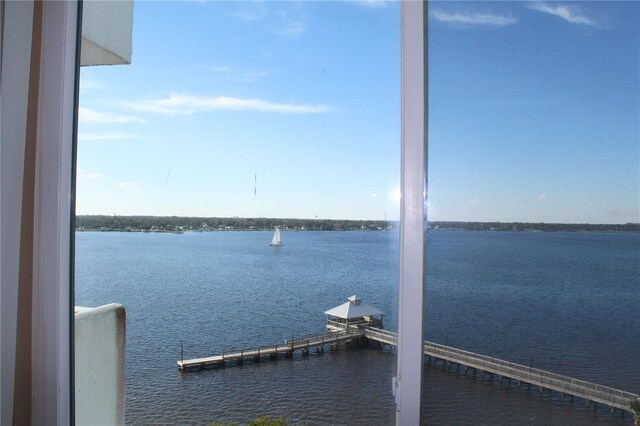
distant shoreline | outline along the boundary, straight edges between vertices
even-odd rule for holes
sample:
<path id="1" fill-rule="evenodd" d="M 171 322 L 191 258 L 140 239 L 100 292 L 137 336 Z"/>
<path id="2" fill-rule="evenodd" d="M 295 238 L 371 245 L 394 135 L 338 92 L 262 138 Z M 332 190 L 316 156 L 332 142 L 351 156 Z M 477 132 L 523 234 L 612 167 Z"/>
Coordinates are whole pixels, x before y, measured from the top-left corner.
<path id="1" fill-rule="evenodd" d="M 399 221 L 367 220 L 312 219 L 247 218 L 187 217 L 165 216 L 133 216 L 77 215 L 76 220 L 76 231 L 129 232 L 162 232 L 179 233 L 187 231 L 261 231 L 272 230 L 276 226 L 283 230 L 308 231 L 381 231 L 398 229 Z M 640 231 L 640 223 L 614 224 L 579 224 L 500 222 L 473 222 L 435 221 L 428 223 L 428 229 L 435 231 L 542 232 L 629 232 Z"/>

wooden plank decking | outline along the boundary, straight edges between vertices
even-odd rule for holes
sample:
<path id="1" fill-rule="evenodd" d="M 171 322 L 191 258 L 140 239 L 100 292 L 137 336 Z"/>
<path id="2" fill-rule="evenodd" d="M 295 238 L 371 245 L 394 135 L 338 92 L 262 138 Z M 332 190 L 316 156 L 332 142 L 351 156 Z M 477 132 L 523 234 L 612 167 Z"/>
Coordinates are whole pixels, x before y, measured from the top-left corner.
<path id="1" fill-rule="evenodd" d="M 638 399 L 639 395 L 628 392 L 530 367 L 475 353 L 431 342 L 424 341 L 424 354 L 430 357 L 480 371 L 497 375 L 500 379 L 505 378 L 539 387 L 541 391 L 544 389 L 556 391 L 563 395 L 570 395 L 592 402 L 601 403 L 620 410 L 631 412 L 629 404 L 631 400 Z M 370 328 L 365 328 L 365 337 L 383 343 L 395 346 L 397 342 L 397 334 L 385 330 Z"/>
<path id="2" fill-rule="evenodd" d="M 424 341 L 424 354 L 434 360 L 442 360 L 477 372 L 495 374 L 502 380 L 504 378 L 516 381 L 520 384 L 536 385 L 541 391 L 546 390 L 559 392 L 562 396 L 569 395 L 584 399 L 587 403 L 591 402 L 605 404 L 614 409 L 631 412 L 629 402 L 639 398 L 639 395 L 534 368 L 431 342 Z M 220 367 L 232 362 L 241 364 L 246 360 L 258 361 L 263 357 L 275 358 L 279 355 L 291 356 L 296 350 L 307 354 L 313 347 L 318 351 L 324 351 L 325 345 L 334 345 L 364 338 L 393 346 L 397 346 L 397 334 L 379 328 L 360 326 L 348 330 L 338 331 L 297 339 L 280 344 L 231 351 L 208 357 L 177 361 L 178 367 L 182 370 L 187 370 Z"/>
<path id="3" fill-rule="evenodd" d="M 258 360 L 264 357 L 274 357 L 281 355 L 290 356 L 294 352 L 298 350 L 307 351 L 311 348 L 315 348 L 318 350 L 324 350 L 324 346 L 337 343 L 346 342 L 364 336 L 364 331 L 360 329 L 354 329 L 347 331 L 328 333 L 308 337 L 298 338 L 284 343 L 266 346 L 262 346 L 238 350 L 234 350 L 208 357 L 186 360 L 180 360 L 176 363 L 181 370 L 190 370 L 224 366 L 228 362 L 242 363 L 246 360 Z"/>

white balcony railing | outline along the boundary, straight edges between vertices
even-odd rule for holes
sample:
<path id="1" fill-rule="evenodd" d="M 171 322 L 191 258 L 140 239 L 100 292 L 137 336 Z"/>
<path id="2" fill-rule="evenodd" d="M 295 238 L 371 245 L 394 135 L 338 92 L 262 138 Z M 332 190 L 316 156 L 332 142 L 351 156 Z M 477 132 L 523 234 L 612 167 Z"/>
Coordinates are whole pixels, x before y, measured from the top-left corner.
<path id="1" fill-rule="evenodd" d="M 126 330 L 125 307 L 119 304 L 110 304 L 94 308 L 75 307 L 75 416 L 77 425 L 125 425 L 125 358 Z"/>

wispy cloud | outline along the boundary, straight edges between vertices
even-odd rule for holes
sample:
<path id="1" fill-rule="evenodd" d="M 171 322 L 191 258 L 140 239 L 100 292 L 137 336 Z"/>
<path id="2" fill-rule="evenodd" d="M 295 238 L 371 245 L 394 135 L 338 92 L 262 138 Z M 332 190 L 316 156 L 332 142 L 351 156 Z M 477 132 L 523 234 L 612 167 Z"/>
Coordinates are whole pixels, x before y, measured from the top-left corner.
<path id="1" fill-rule="evenodd" d="M 589 17 L 582 12 L 578 6 L 563 4 L 550 4 L 542 2 L 528 4 L 528 8 L 537 11 L 550 14 L 565 20 L 566 21 L 573 24 L 589 26 L 599 28 L 604 28 L 604 25 Z"/>
<path id="2" fill-rule="evenodd" d="M 78 167 L 76 176 L 80 179 L 93 180 L 101 179 L 104 175 L 100 173 L 88 173 L 84 170 Z"/>
<path id="3" fill-rule="evenodd" d="M 113 132 L 105 132 L 101 133 L 79 133 L 78 138 L 80 140 L 88 141 L 97 140 L 126 140 L 135 139 L 136 137 L 135 135 L 127 133 Z"/>
<path id="4" fill-rule="evenodd" d="M 548 197 L 548 196 L 544 194 L 539 194 L 537 198 L 539 201 L 543 201 L 547 199 Z"/>
<path id="5" fill-rule="evenodd" d="M 213 66 L 208 68 L 215 72 L 224 73 L 233 72 L 234 70 L 235 69 L 230 67 L 224 66 Z"/>
<path id="6" fill-rule="evenodd" d="M 220 96 L 216 97 L 202 97 L 190 95 L 178 94 L 173 94 L 166 98 L 125 103 L 131 109 L 167 115 L 190 115 L 198 112 L 202 112 L 218 110 L 235 111 L 253 111 L 279 113 L 324 113 L 330 110 L 329 106 L 321 104 L 317 105 L 285 103 L 277 103 L 259 99 L 246 99 Z"/>
<path id="7" fill-rule="evenodd" d="M 79 121 L 85 123 L 108 123 L 112 124 L 119 123 L 142 122 L 146 122 L 146 120 L 137 116 L 108 113 L 98 111 L 84 107 L 79 107 Z"/>
<path id="8" fill-rule="evenodd" d="M 388 3 L 388 1 L 384 0 L 352 0 L 352 2 L 362 6 L 375 9 L 387 7 Z"/>
<path id="9" fill-rule="evenodd" d="M 80 92 L 80 94 L 83 94 L 89 91 L 104 89 L 104 84 L 101 82 L 97 80 L 93 80 L 84 78 L 82 78 L 81 77 L 79 86 Z"/>
<path id="10" fill-rule="evenodd" d="M 506 15 L 502 15 L 486 12 L 482 13 L 476 12 L 447 12 L 435 9 L 430 13 L 430 17 L 438 21 L 450 24 L 469 26 L 481 26 L 502 27 L 515 24 L 517 22 L 517 18 Z"/>
<path id="11" fill-rule="evenodd" d="M 123 182 L 119 184 L 119 186 L 120 188 L 127 191 L 139 191 L 142 189 L 136 185 L 132 182 Z"/>
<path id="12" fill-rule="evenodd" d="M 297 38 L 307 31 L 309 20 L 304 8 L 296 7 L 292 8 L 286 7 L 274 10 L 269 20 L 270 22 L 269 27 L 270 31 L 282 36 L 293 39 Z"/>
<path id="13" fill-rule="evenodd" d="M 236 8 L 228 12 L 229 15 L 247 23 L 254 24 L 261 21 L 268 23 L 268 30 L 280 35 L 292 38 L 296 38 L 307 30 L 307 27 L 302 19 L 295 11 L 293 13 L 297 16 L 292 16 L 292 10 L 288 8 L 281 8 L 279 2 L 270 2 L 258 1 L 256 2 L 235 2 Z M 266 3 L 270 3 L 268 7 Z"/>
<path id="14" fill-rule="evenodd" d="M 237 68 L 226 66 L 211 66 L 213 67 L 205 67 L 218 74 L 223 78 L 228 80 L 239 81 L 246 83 L 252 83 L 274 72 L 270 70 L 260 70 L 249 68 Z"/>
<path id="15" fill-rule="evenodd" d="M 290 22 L 279 28 L 275 30 L 276 33 L 284 36 L 293 38 L 297 37 L 306 31 L 306 25 L 301 21 L 293 21 L 295 22 Z"/>
<path id="16" fill-rule="evenodd" d="M 268 13 L 265 4 L 261 2 L 238 2 L 234 4 L 239 5 L 238 8 L 230 12 L 230 15 L 239 19 L 245 22 L 253 22 L 265 19 L 268 17 Z"/>
<path id="17" fill-rule="evenodd" d="M 242 70 L 241 73 L 241 78 L 246 82 L 252 82 L 256 81 L 261 78 L 270 74 L 272 74 L 272 70 L 254 70 L 248 69 L 250 70 Z"/>

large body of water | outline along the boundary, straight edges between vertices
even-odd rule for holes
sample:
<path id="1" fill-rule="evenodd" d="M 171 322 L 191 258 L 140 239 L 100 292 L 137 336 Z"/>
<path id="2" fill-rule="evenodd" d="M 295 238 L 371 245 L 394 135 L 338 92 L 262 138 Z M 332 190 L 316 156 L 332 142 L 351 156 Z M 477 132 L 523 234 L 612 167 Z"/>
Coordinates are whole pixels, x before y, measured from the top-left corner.
<path id="1" fill-rule="evenodd" d="M 77 232 L 76 236 L 76 304 L 92 307 L 116 301 L 127 306 L 126 399 L 126 424 L 207 424 L 213 420 L 244 422 L 263 415 L 287 418 L 291 424 L 320 425 L 392 425 L 396 418 L 390 382 L 396 365 L 393 351 L 364 348 L 216 370 L 182 374 L 175 368 L 183 340 L 185 358 L 204 356 L 230 349 L 279 342 L 291 337 L 324 332 L 324 310 L 341 304 L 354 293 L 385 312 L 385 328 L 395 330 L 397 295 L 397 235 L 392 232 L 282 232 L 284 247 L 270 248 L 271 232 L 221 232 L 173 234 Z M 425 327 L 429 340 L 633 392 L 640 393 L 640 233 L 550 233 L 436 232 L 429 234 Z M 460 374 L 425 363 L 423 400 L 425 424 L 520 424 L 605 425 L 632 424 L 631 418 L 611 417 L 603 406 L 597 413 L 581 404 Z"/>

